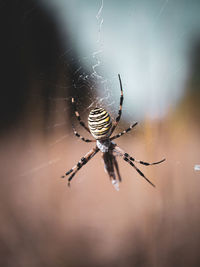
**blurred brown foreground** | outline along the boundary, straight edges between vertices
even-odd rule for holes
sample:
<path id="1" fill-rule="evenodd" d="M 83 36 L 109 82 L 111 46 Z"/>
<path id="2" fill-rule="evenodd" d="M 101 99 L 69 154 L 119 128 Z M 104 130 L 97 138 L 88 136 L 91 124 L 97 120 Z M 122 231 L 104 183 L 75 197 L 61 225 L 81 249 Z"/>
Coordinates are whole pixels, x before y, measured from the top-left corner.
<path id="1" fill-rule="evenodd" d="M 103 164 L 99 154 L 80 170 L 73 180 L 70 188 L 67 187 L 67 180 L 63 180 L 59 177 L 73 166 L 91 147 L 69 134 L 64 138 L 66 132 L 58 130 L 44 137 L 40 132 L 27 130 L 24 136 L 20 128 L 1 139 L 0 151 L 1 177 L 0 196 L 1 200 L 0 231 L 0 266 L 120 266 L 199 266 L 200 262 L 199 248 L 200 242 L 200 217 L 199 213 L 200 193 L 200 172 L 194 172 L 194 165 L 199 163 L 199 131 L 193 122 L 178 117 L 170 116 L 161 122 L 145 121 L 131 134 L 118 140 L 118 144 L 129 153 L 139 159 L 151 162 L 166 157 L 166 163 L 156 166 L 140 168 L 156 185 L 155 190 L 147 183 L 128 164 L 119 158 L 120 169 L 123 180 L 118 192 L 113 188 L 103 168 Z"/>

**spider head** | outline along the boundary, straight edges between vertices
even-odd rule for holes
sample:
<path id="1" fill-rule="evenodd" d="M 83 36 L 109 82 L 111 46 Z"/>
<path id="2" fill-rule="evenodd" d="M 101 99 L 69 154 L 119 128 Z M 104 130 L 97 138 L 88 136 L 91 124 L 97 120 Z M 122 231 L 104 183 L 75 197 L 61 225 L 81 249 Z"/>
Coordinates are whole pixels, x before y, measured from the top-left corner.
<path id="1" fill-rule="evenodd" d="M 96 140 L 100 140 L 108 138 L 110 135 L 112 125 L 112 121 L 110 116 L 108 112 L 105 109 L 101 108 L 96 108 L 92 110 L 91 110 L 88 117 L 88 125 L 91 133 Z"/>

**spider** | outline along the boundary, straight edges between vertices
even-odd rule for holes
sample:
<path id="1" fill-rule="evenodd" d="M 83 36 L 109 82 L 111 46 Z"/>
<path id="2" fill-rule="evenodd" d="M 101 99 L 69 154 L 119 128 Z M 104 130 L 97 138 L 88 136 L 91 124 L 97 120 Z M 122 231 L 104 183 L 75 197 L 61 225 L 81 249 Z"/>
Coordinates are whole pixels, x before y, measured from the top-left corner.
<path id="1" fill-rule="evenodd" d="M 81 126 L 95 138 L 93 139 L 88 139 L 80 135 L 75 129 L 73 125 L 72 126 L 75 135 L 83 141 L 88 143 L 89 142 L 96 142 L 96 146 L 92 149 L 84 156 L 80 159 L 76 165 L 62 176 L 60 177 L 64 178 L 69 175 L 68 182 L 69 187 L 72 179 L 81 168 L 92 158 L 101 150 L 104 163 L 104 167 L 117 191 L 118 189 L 118 181 L 121 182 L 121 177 L 117 161 L 115 156 L 120 156 L 128 163 L 151 185 L 154 187 L 156 186 L 138 169 L 134 163 L 138 163 L 146 166 L 159 164 L 166 160 L 165 159 L 152 163 L 148 163 L 143 161 L 137 160 L 124 151 L 116 145 L 113 141 L 118 138 L 132 130 L 137 124 L 137 122 L 133 124 L 127 129 L 113 136 L 112 135 L 121 118 L 123 101 L 123 90 L 121 78 L 119 74 L 118 75 L 121 93 L 120 100 L 120 104 L 118 112 L 118 115 L 113 123 L 109 114 L 105 109 L 101 108 L 95 108 L 90 111 L 88 118 L 88 128 L 85 124 L 81 119 L 76 107 L 76 103 L 74 98 L 72 98 L 72 103 L 74 110 L 76 116 Z"/>

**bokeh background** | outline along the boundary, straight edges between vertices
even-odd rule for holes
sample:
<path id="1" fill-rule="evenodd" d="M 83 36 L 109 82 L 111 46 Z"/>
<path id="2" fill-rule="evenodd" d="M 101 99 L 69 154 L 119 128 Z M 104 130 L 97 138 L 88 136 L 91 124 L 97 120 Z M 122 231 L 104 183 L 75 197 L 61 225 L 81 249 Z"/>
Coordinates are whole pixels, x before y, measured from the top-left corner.
<path id="1" fill-rule="evenodd" d="M 200 164 L 199 140 L 200 124 L 200 80 L 199 76 L 200 62 L 200 1 L 155 1 L 111 1 L 61 1 L 1 0 L 0 5 L 0 24 L 1 40 L 0 44 L 1 84 L 0 113 L 1 122 L 0 137 L 0 167 L 1 171 L 0 190 L 0 266 L 18 267 L 33 266 L 100 266 L 199 266 L 200 226 L 199 206 L 200 202 L 200 173 L 197 169 Z M 97 105 L 104 106 L 115 118 L 119 103 L 119 86 L 116 73 L 121 73 L 125 95 L 123 115 L 117 131 L 124 129 L 131 123 L 139 120 L 139 125 L 130 133 L 117 140 L 118 145 L 134 157 L 148 162 L 157 161 L 164 157 L 168 160 L 162 164 L 150 167 L 138 166 L 156 186 L 155 190 L 140 177 L 131 166 L 119 159 L 122 180 L 119 193 L 114 189 L 104 171 L 100 153 L 92 160 L 73 178 L 71 188 L 67 188 L 67 180 L 59 178 L 93 147 L 72 136 L 71 121 L 84 136 L 88 136 L 75 120 L 71 107 L 71 96 L 77 97 L 79 110 L 85 120 L 91 107 Z"/>

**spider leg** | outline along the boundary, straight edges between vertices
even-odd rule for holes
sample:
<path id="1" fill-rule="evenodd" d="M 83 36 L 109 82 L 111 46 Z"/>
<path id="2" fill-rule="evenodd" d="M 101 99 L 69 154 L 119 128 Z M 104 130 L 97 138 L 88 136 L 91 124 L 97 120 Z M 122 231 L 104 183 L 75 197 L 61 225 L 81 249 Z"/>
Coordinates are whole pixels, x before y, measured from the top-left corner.
<path id="1" fill-rule="evenodd" d="M 119 155 L 127 162 L 133 167 L 134 167 L 137 172 L 150 184 L 154 187 L 156 186 L 141 172 L 135 165 L 126 155 L 128 153 L 124 153 L 120 152 L 122 151 L 119 147 L 115 147 L 114 151 L 117 152 L 118 156 Z"/>
<path id="2" fill-rule="evenodd" d="M 107 152 L 103 152 L 103 155 L 102 155 L 104 162 L 104 168 L 106 172 L 107 172 L 110 179 L 112 183 L 112 184 L 117 191 L 119 191 L 119 185 L 118 181 L 120 182 L 121 182 L 121 177 L 119 171 L 118 165 L 112 150 L 111 150 Z M 117 176 L 118 180 L 116 179 L 116 178 L 115 169 L 117 173 Z"/>
<path id="3" fill-rule="evenodd" d="M 113 166 L 114 161 L 113 158 L 114 160 L 114 155 L 109 151 L 110 152 L 106 152 L 102 154 L 103 159 L 104 163 L 104 168 L 105 170 L 108 174 L 110 179 L 112 180 L 116 180 L 116 177 L 114 169 L 114 164 Z"/>
<path id="4" fill-rule="evenodd" d="M 72 124 L 73 131 L 75 135 L 76 136 L 82 140 L 82 141 L 87 142 L 96 142 L 96 140 L 93 140 L 85 138 L 78 133 L 75 129 L 73 125 Z"/>
<path id="5" fill-rule="evenodd" d="M 109 139 L 112 140 L 113 140 L 118 138 L 130 131 L 133 129 L 131 128 L 133 128 L 139 123 L 137 122 L 135 123 L 129 127 L 129 128 L 114 136 Z"/>
<path id="6" fill-rule="evenodd" d="M 129 158 L 131 159 L 129 160 L 134 161 L 143 165 L 147 166 L 159 164 L 165 161 L 166 159 L 165 158 L 157 162 L 150 163 L 138 160 L 137 160 L 132 157 Z"/>
<path id="7" fill-rule="evenodd" d="M 64 177 L 70 174 L 72 175 L 68 178 L 68 186 L 70 186 L 70 183 L 72 179 L 82 166 L 86 164 L 99 150 L 99 149 L 100 148 L 96 147 L 92 149 L 85 155 L 85 156 L 81 158 L 77 164 L 72 167 L 73 168 L 69 170 L 69 171 L 65 173 L 66 174 L 60 177 L 62 178 L 66 178 Z"/>
<path id="8" fill-rule="evenodd" d="M 140 164 L 147 166 L 159 164 L 165 161 L 166 160 L 165 158 L 157 162 L 150 163 L 138 160 L 134 158 L 127 153 L 124 152 L 121 148 L 117 147 L 115 147 L 116 152 L 122 155 L 123 155 L 129 159 L 129 160 L 134 161 Z"/>
<path id="9" fill-rule="evenodd" d="M 113 158 L 113 162 L 116 170 L 119 182 L 121 182 L 122 181 L 121 176 L 119 170 L 118 164 L 115 156 Z"/>
<path id="10" fill-rule="evenodd" d="M 90 130 L 89 129 L 81 119 L 79 112 L 77 111 L 76 102 L 75 104 L 75 100 L 76 99 L 72 98 L 72 103 L 74 110 L 75 115 L 77 118 L 81 126 L 90 133 Z"/>
<path id="11" fill-rule="evenodd" d="M 122 112 L 123 100 L 124 96 L 123 98 L 123 91 L 121 79 L 120 74 L 118 74 L 119 81 L 120 85 L 121 94 L 120 99 L 120 107 L 119 105 L 118 115 L 114 122 L 111 130 L 111 134 L 112 134 L 120 120 Z"/>
<path id="12" fill-rule="evenodd" d="M 132 167 L 134 167 L 137 172 L 150 184 L 154 187 L 156 186 L 141 172 L 135 165 L 134 165 L 132 161 L 131 161 L 126 157 L 124 155 L 123 159 L 129 163 Z"/>

